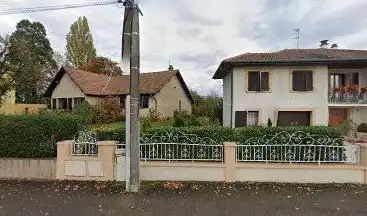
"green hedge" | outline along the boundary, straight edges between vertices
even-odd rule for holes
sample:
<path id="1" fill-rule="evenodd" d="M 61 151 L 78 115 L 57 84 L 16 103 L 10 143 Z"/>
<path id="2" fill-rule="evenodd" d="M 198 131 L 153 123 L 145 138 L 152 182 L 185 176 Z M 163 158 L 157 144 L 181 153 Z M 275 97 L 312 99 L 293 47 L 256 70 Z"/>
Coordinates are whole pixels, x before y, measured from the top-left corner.
<path id="1" fill-rule="evenodd" d="M 298 131 L 302 131 L 310 134 L 316 136 L 327 136 L 332 139 L 339 138 L 342 136 L 340 131 L 338 129 L 329 127 L 321 126 L 313 126 L 311 127 L 246 127 L 233 129 L 225 127 L 191 127 L 169 128 L 157 128 L 149 129 L 145 134 L 152 134 L 157 133 L 161 134 L 162 132 L 175 133 L 192 134 L 196 135 L 200 137 L 206 137 L 211 139 L 217 142 L 232 141 L 237 142 L 242 142 L 254 137 L 260 137 L 266 135 L 274 135 L 280 132 L 285 131 L 289 133 L 293 133 Z M 121 142 L 125 142 L 125 133 L 122 127 L 109 130 L 96 130 L 97 135 L 99 140 L 117 140 Z"/>
<path id="2" fill-rule="evenodd" d="M 51 158 L 56 157 L 56 144 L 58 141 L 72 139 L 76 132 L 85 129 L 79 118 L 69 115 L 56 116 L 44 115 L 21 115 L 19 116 L 0 116 L 0 157 L 15 158 Z"/>

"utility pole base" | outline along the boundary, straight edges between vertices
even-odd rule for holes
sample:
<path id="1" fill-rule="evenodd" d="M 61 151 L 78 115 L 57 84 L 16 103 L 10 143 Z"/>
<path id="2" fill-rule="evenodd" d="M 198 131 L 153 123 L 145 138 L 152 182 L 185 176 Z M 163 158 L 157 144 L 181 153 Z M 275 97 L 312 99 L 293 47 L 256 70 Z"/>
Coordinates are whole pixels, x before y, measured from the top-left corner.
<path id="1" fill-rule="evenodd" d="M 125 189 L 127 190 L 127 192 L 137 193 L 139 190 L 139 185 L 130 185 L 130 187 Z"/>

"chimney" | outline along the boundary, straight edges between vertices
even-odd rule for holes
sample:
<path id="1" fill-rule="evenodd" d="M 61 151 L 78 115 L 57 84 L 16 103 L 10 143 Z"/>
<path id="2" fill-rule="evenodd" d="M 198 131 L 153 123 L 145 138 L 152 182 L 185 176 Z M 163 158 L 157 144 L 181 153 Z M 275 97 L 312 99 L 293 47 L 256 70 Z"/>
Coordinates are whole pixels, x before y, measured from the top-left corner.
<path id="1" fill-rule="evenodd" d="M 169 64 L 168 70 L 170 71 L 174 70 L 174 69 L 173 65 Z"/>
<path id="2" fill-rule="evenodd" d="M 321 40 L 320 43 L 320 48 L 328 48 L 329 42 L 328 44 L 328 40 Z"/>
<path id="3" fill-rule="evenodd" d="M 339 46 L 335 43 L 331 45 L 331 49 L 337 49 L 338 47 Z"/>

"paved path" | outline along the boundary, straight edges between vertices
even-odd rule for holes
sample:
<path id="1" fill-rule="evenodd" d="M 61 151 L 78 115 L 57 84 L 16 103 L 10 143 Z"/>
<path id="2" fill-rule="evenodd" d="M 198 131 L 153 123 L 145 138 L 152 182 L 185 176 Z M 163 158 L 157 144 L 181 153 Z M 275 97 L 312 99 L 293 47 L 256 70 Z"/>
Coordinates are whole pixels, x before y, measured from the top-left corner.
<path id="1" fill-rule="evenodd" d="M 145 183 L 145 189 L 138 194 L 125 194 L 120 188 L 108 183 L 36 182 L 0 181 L 0 216 L 72 216 L 133 215 L 154 215 L 161 216 L 168 215 L 223 216 L 239 215 L 286 216 L 338 216 L 367 216 L 367 186 L 353 185 L 300 185 L 266 184 L 227 184 L 221 183 L 217 184 L 211 183 L 200 184 L 196 183 L 188 183 L 184 185 L 180 183 Z"/>

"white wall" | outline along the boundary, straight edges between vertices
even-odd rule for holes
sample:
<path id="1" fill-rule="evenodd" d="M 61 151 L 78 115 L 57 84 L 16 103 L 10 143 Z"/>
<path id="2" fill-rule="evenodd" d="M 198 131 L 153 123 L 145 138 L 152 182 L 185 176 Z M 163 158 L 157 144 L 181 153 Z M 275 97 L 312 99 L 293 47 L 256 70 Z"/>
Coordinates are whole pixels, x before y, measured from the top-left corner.
<path id="1" fill-rule="evenodd" d="M 68 74 L 64 74 L 64 75 L 54 90 L 51 97 L 54 98 L 64 98 L 81 97 L 85 97 L 84 93 L 80 90 L 80 89 L 72 80 Z"/>
<path id="2" fill-rule="evenodd" d="M 232 126 L 231 125 L 231 89 L 232 75 L 233 74 L 229 73 L 223 78 L 223 126 L 228 127 Z"/>
<path id="3" fill-rule="evenodd" d="M 270 118 L 274 125 L 276 121 L 276 110 L 281 109 L 313 109 L 311 121 L 312 125 L 328 125 L 328 70 L 327 66 L 317 66 L 315 67 L 267 67 L 263 68 L 249 67 L 235 67 L 233 70 L 233 107 L 232 124 L 234 127 L 235 111 L 254 110 L 259 110 L 260 112 L 259 120 L 260 124 L 266 124 L 268 118 Z M 271 71 L 270 85 L 271 91 L 270 93 L 247 93 L 246 90 L 247 81 L 245 77 L 246 71 L 250 71 L 252 70 Z M 311 70 L 314 72 L 313 77 L 313 81 L 314 91 L 310 92 L 291 92 L 291 71 L 296 69 Z M 228 88 L 228 83 L 224 81 L 224 89 Z"/>

